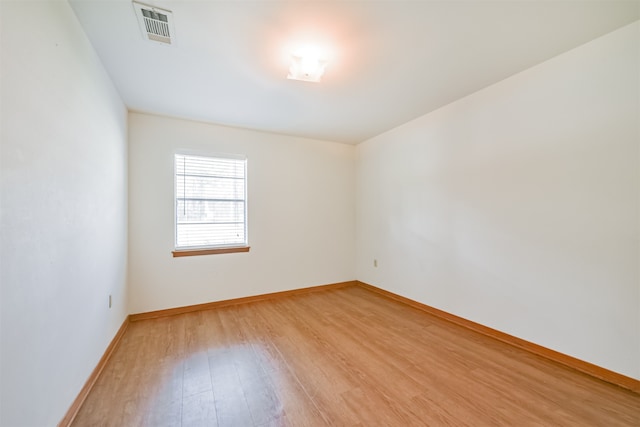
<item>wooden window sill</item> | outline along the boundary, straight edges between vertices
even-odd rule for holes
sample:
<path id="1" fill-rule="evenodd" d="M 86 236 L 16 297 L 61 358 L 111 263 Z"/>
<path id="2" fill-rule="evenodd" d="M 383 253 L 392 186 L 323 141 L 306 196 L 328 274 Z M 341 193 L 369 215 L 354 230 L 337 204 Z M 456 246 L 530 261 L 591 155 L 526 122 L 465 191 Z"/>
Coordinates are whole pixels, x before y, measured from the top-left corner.
<path id="1" fill-rule="evenodd" d="M 229 253 L 250 252 L 250 246 L 244 246 L 242 247 L 232 247 L 218 248 L 204 249 L 182 250 L 176 250 L 172 251 L 173 257 L 195 256 L 204 255 L 225 254 Z"/>

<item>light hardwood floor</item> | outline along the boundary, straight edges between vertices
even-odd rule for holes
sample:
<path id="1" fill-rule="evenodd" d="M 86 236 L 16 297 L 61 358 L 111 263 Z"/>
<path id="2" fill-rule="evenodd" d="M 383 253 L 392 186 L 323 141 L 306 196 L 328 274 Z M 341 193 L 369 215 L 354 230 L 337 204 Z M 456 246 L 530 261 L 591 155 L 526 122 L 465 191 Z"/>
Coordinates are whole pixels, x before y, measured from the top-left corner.
<path id="1" fill-rule="evenodd" d="M 133 322 L 77 416 L 73 426 L 417 426 L 640 426 L 640 395 L 593 378 L 391 300 L 363 288 L 355 286 L 148 320 Z"/>

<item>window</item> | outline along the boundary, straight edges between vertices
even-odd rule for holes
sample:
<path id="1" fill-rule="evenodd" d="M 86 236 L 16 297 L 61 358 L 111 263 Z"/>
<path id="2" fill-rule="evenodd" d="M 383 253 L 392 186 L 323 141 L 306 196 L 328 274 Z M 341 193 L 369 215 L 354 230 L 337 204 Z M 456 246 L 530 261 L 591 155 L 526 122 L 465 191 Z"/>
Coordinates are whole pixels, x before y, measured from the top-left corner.
<path id="1" fill-rule="evenodd" d="M 175 154 L 175 247 L 174 256 L 248 251 L 247 243 L 246 198 L 246 159 L 196 156 L 192 155 Z"/>

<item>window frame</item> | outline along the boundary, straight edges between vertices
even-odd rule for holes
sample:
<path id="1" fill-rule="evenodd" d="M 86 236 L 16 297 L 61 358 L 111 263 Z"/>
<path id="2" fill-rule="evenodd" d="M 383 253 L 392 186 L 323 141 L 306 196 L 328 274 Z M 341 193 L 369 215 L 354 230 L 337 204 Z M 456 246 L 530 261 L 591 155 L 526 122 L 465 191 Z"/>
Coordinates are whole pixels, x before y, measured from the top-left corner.
<path id="1" fill-rule="evenodd" d="M 172 201 L 173 207 L 173 222 L 174 248 L 172 252 L 173 257 L 180 257 L 189 256 L 249 252 L 250 248 L 249 244 L 248 223 L 248 160 L 246 155 L 236 154 L 203 152 L 187 150 L 180 150 L 174 152 L 172 156 L 173 170 L 173 197 Z M 212 159 L 235 160 L 240 160 L 244 162 L 244 244 L 237 243 L 205 246 L 178 246 L 178 223 L 177 204 L 178 196 L 176 156 L 187 156 L 208 158 Z"/>

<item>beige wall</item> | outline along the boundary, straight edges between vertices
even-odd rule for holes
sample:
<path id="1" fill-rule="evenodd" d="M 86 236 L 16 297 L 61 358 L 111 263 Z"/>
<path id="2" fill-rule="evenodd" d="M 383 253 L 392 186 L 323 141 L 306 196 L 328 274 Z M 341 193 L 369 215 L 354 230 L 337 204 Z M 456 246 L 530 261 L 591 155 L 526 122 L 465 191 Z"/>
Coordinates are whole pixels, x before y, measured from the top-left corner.
<path id="1" fill-rule="evenodd" d="M 355 227 L 354 221 L 355 185 L 354 161 L 355 147 L 347 145 L 239 129 L 131 112 L 129 119 L 130 128 L 129 175 L 129 282 L 132 313 L 149 311 L 331 283 L 354 279 Z M 174 153 L 185 150 L 205 154 L 246 154 L 248 161 L 248 234 L 251 251 L 247 253 L 172 258 L 174 239 Z"/>
<path id="2" fill-rule="evenodd" d="M 66 2 L 3 2 L 1 14 L 1 108 L 1 261 L 0 426 L 54 426 L 60 421 L 94 368 L 128 313 L 126 297 L 127 219 L 126 110 L 69 6 Z M 109 310 L 107 297 L 112 294 L 114 306 Z"/>
<path id="3" fill-rule="evenodd" d="M 357 149 L 357 279 L 505 332 L 616 371 L 640 379 L 640 304 L 639 249 L 640 191 L 639 26 L 636 22 L 361 144 Z"/>

